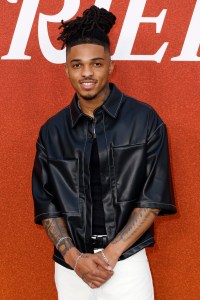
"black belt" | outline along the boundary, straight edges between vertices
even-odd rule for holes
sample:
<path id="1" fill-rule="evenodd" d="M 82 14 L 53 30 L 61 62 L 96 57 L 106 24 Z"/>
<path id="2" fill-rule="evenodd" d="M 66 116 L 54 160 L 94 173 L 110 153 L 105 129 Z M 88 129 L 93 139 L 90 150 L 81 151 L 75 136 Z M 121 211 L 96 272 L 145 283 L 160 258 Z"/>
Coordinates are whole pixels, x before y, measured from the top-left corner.
<path id="1" fill-rule="evenodd" d="M 103 248 L 105 248 L 108 244 L 108 237 L 106 236 L 92 236 L 91 238 L 92 244 L 94 249 Z"/>

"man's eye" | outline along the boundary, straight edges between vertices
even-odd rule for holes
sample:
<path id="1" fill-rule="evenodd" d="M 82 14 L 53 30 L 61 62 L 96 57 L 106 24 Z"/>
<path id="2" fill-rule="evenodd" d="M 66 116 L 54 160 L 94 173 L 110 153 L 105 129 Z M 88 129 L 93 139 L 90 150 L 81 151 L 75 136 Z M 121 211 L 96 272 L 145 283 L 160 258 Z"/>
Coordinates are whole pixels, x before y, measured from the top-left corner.
<path id="1" fill-rule="evenodd" d="M 94 63 L 94 66 L 97 67 L 101 67 L 103 65 L 100 63 Z"/>
<path id="2" fill-rule="evenodd" d="M 80 67 L 80 64 L 74 64 L 73 67 L 74 68 L 76 69 Z"/>

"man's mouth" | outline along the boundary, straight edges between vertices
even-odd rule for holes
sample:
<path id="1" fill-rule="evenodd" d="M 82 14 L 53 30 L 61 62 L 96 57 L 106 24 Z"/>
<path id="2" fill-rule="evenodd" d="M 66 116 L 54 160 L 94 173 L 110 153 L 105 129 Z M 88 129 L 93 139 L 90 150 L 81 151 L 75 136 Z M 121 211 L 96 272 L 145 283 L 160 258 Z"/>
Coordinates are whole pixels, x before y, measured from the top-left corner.
<path id="1" fill-rule="evenodd" d="M 80 84 L 82 88 L 88 90 L 94 88 L 95 84 L 96 86 L 96 81 L 81 81 Z"/>

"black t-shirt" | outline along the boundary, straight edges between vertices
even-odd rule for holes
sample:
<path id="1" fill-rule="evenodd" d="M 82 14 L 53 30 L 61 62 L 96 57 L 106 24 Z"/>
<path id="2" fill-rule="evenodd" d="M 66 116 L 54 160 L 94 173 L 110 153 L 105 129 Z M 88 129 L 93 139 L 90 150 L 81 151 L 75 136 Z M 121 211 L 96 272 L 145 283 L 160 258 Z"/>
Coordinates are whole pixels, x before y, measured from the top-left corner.
<path id="1" fill-rule="evenodd" d="M 93 140 L 91 155 L 90 164 L 90 177 L 91 193 L 93 206 L 92 209 L 92 234 L 95 235 L 102 235 L 106 234 L 105 223 L 105 218 L 103 205 L 102 198 L 102 189 L 100 175 L 99 158 L 98 151 L 98 147 L 97 142 L 95 137 Z"/>

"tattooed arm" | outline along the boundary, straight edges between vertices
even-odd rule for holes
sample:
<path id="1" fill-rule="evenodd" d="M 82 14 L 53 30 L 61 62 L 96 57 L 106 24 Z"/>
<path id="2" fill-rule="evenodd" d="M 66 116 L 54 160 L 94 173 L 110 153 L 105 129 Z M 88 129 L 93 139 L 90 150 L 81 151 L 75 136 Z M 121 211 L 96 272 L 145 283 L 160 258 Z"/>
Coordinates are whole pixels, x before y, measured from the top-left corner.
<path id="1" fill-rule="evenodd" d="M 110 259 L 110 262 L 113 268 L 121 254 L 137 241 L 153 223 L 156 217 L 159 213 L 159 209 L 153 208 L 135 208 L 132 213 L 128 220 L 127 224 L 124 227 L 117 235 L 111 243 L 105 248 L 105 252 L 106 256 Z"/>
<path id="2" fill-rule="evenodd" d="M 113 273 L 111 269 L 105 262 L 99 254 L 95 254 L 85 253 L 81 257 L 78 262 L 76 270 L 77 275 L 82 278 L 83 281 L 90 285 L 91 288 L 99 287 L 104 283 L 111 277 Z M 50 218 L 48 219 L 43 219 L 42 223 L 48 236 L 55 246 L 56 246 L 59 240 L 64 237 L 69 237 L 69 235 L 63 218 Z M 62 255 L 66 263 L 70 265 L 73 269 L 77 258 L 81 253 L 73 244 L 71 238 L 66 238 L 68 239 L 63 239 L 59 245 L 58 249 Z M 97 269 L 99 265 L 102 269 Z"/>
<path id="3" fill-rule="evenodd" d="M 60 239 L 64 237 L 69 237 L 65 223 L 63 218 L 50 218 L 48 219 L 43 219 L 42 223 L 48 236 L 55 246 L 56 246 Z M 69 238 L 62 240 L 60 244 L 58 249 L 60 253 L 61 253 L 67 264 L 69 264 L 73 269 L 75 258 L 81 253 L 75 247 L 72 242 L 73 241 Z M 69 250 L 71 250 L 71 251 L 69 256 Z"/>

